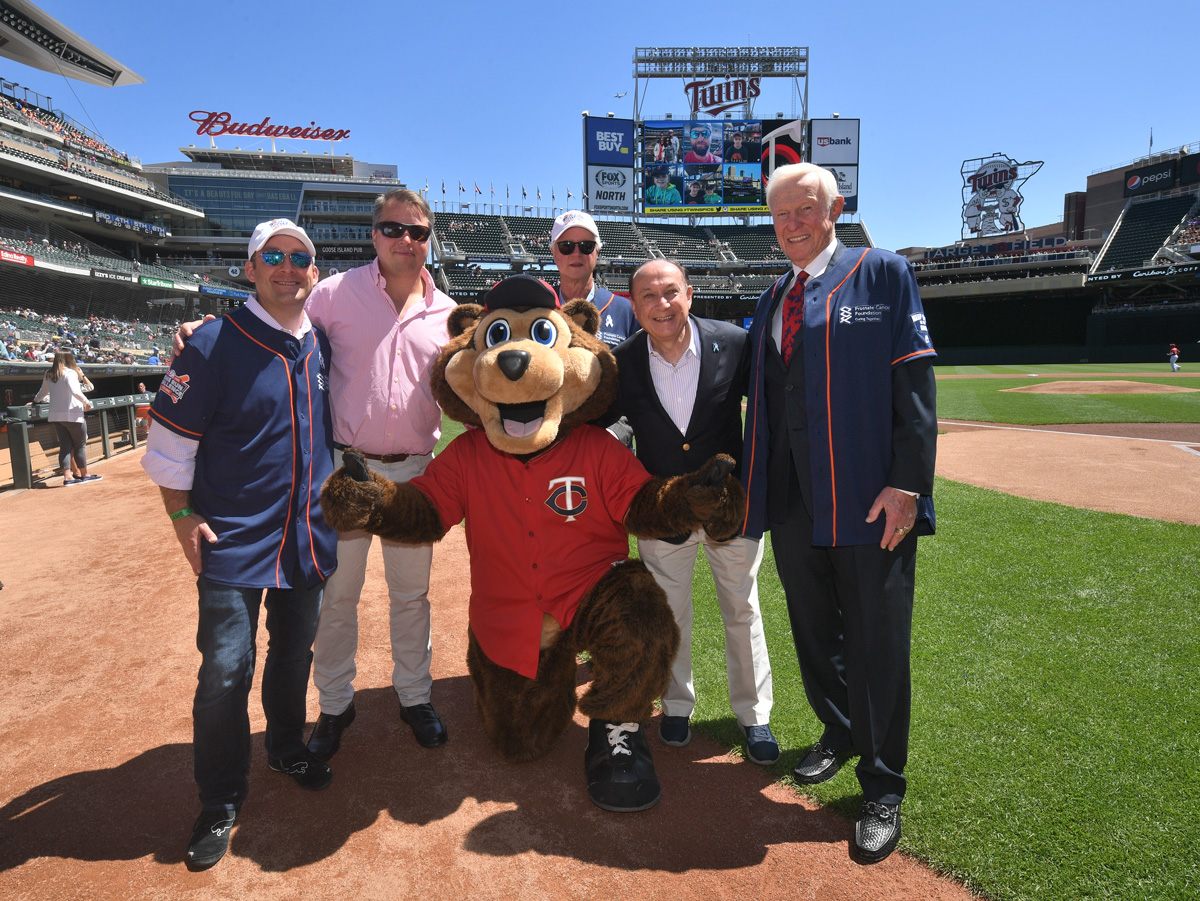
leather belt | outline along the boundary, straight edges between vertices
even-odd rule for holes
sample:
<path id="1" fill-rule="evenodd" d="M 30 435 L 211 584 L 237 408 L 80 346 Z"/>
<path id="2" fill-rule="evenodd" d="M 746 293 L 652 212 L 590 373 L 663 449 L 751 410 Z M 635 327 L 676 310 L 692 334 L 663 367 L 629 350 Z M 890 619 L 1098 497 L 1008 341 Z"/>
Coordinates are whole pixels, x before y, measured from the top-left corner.
<path id="1" fill-rule="evenodd" d="M 401 462 L 414 455 L 406 453 L 394 454 L 385 454 L 381 455 L 369 453 L 356 449 L 356 452 L 365 458 L 386 464 L 391 463 Z M 335 443 L 334 445 L 337 450 L 342 451 L 347 449 L 346 445 Z"/>

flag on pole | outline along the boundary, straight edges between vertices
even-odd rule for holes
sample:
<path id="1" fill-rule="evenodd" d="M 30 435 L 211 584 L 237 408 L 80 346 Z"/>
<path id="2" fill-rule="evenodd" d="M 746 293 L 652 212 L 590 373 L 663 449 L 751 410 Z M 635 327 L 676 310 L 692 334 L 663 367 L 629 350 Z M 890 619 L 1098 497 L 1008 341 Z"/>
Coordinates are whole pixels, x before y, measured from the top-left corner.
<path id="1" fill-rule="evenodd" d="M 521 195 L 523 199 L 527 199 L 527 192 L 522 183 L 521 191 Z"/>
<path id="2" fill-rule="evenodd" d="M 567 191 L 567 198 L 570 199 L 574 196 L 568 186 Z"/>
<path id="3" fill-rule="evenodd" d="M 510 199 L 510 190 L 509 185 L 506 181 L 506 199 Z"/>
<path id="4" fill-rule="evenodd" d="M 444 178 L 443 177 L 441 184 L 441 191 L 443 195 L 444 197 L 446 193 L 445 181 L 444 183 Z"/>
<path id="5" fill-rule="evenodd" d="M 461 180 L 459 180 L 458 185 L 458 189 L 460 193 L 466 190 L 462 184 Z"/>
<path id="6" fill-rule="evenodd" d="M 494 198 L 495 196 L 494 183 L 491 182 L 489 183 L 491 196 Z"/>
<path id="7" fill-rule="evenodd" d="M 556 202 L 555 192 L 553 186 L 552 187 L 552 192 L 551 190 L 552 196 L 552 202 Z"/>
<path id="8" fill-rule="evenodd" d="M 540 185 L 536 185 L 536 195 L 538 200 L 542 200 L 542 196 L 540 190 Z"/>
<path id="9" fill-rule="evenodd" d="M 425 194 L 428 194 L 429 189 L 429 185 L 427 177 L 426 179 L 424 191 Z"/>
<path id="10" fill-rule="evenodd" d="M 484 194 L 483 193 L 479 187 L 477 182 L 478 181 L 474 182 L 474 189 L 476 194 L 480 195 Z"/>

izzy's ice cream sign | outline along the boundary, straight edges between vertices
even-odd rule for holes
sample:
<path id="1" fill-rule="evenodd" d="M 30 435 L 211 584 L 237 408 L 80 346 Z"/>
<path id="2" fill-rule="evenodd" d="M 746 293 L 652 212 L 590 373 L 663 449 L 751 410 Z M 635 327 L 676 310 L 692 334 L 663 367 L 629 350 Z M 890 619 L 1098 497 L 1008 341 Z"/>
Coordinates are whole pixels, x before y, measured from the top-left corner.
<path id="1" fill-rule="evenodd" d="M 313 140 L 336 142 L 348 138 L 351 130 L 345 129 L 320 128 L 313 120 L 308 126 L 271 125 L 269 115 L 258 123 L 235 122 L 228 111 L 192 111 L 188 117 L 198 125 L 196 135 L 215 137 L 226 135 Z"/>

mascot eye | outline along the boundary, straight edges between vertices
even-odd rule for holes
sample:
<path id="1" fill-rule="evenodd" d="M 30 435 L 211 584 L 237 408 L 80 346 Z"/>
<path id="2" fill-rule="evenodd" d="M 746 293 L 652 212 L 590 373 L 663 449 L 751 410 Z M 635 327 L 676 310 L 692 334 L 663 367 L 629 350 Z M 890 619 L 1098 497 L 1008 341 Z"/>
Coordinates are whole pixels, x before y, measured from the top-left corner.
<path id="1" fill-rule="evenodd" d="M 493 322 L 488 328 L 485 335 L 486 346 L 491 347 L 495 345 L 509 340 L 511 332 L 508 321 L 500 319 Z"/>
<path id="2" fill-rule="evenodd" d="M 548 319 L 542 318 L 535 321 L 531 327 L 530 333 L 533 340 L 538 343 L 545 346 L 552 346 L 555 342 L 557 338 L 557 330 L 554 324 Z"/>

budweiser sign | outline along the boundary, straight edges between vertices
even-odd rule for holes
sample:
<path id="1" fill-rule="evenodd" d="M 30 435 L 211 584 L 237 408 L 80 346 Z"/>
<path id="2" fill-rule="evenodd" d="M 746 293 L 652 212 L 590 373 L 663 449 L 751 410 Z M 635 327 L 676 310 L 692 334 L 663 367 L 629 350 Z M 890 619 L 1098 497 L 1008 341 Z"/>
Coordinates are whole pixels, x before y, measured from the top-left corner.
<path id="1" fill-rule="evenodd" d="M 229 112 L 192 111 L 188 117 L 198 124 L 196 135 L 215 137 L 225 135 L 267 137 L 327 141 L 338 141 L 350 137 L 350 129 L 321 129 L 313 120 L 308 127 L 281 125 L 272 125 L 269 115 L 258 123 L 234 122 Z"/>
<path id="2" fill-rule="evenodd" d="M 704 112 L 714 116 L 745 104 L 747 100 L 760 96 L 760 78 L 755 76 L 748 78 L 730 78 L 720 82 L 710 79 L 693 81 L 685 84 L 684 89 L 689 99 L 691 110 L 695 113 Z"/>

